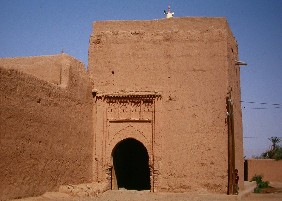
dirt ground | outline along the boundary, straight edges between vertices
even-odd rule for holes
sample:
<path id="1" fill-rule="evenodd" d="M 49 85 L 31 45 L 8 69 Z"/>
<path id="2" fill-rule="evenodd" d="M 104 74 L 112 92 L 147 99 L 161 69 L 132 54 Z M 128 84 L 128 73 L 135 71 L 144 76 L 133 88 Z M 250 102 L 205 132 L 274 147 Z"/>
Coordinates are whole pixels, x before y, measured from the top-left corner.
<path id="1" fill-rule="evenodd" d="M 264 190 L 263 188 L 261 193 L 251 193 L 250 195 L 243 199 L 243 200 L 250 201 L 259 200 L 264 201 L 281 201 L 282 199 L 282 183 L 275 182 L 271 182 L 273 183 L 270 183 L 270 187 L 265 189 Z"/>
<path id="2" fill-rule="evenodd" d="M 224 196 L 216 195 L 207 195 L 185 194 L 178 194 L 158 193 L 158 194 L 139 192 L 117 192 L 109 191 L 97 199 L 93 199 L 93 201 L 95 200 L 100 201 L 123 201 L 121 200 L 128 201 L 172 201 L 176 200 L 185 201 L 219 201 L 227 201 L 236 200 L 236 198 L 231 196 L 229 200 L 228 197 Z M 246 197 L 241 200 L 246 201 L 281 201 L 282 199 L 282 193 L 270 194 L 256 194 L 252 193 Z"/>
<path id="3" fill-rule="evenodd" d="M 261 193 L 266 194 L 281 193 L 282 193 L 282 188 L 278 188 L 272 187 L 270 185 L 270 187 L 263 189 L 262 189 Z"/>
<path id="4" fill-rule="evenodd" d="M 247 201 L 281 201 L 282 199 L 282 193 L 276 194 L 253 194 L 255 193 L 251 194 L 251 195 L 244 199 L 242 200 Z"/>
<path id="5" fill-rule="evenodd" d="M 183 201 L 232 201 L 237 199 L 234 197 L 230 197 L 230 200 L 228 197 L 224 196 L 215 195 L 211 196 L 205 195 L 188 194 L 184 194 L 158 193 L 140 192 L 136 191 L 109 191 L 97 197 L 93 198 L 81 198 L 67 197 L 64 195 L 48 193 L 41 197 L 21 199 L 21 201 L 68 201 L 66 200 L 75 201 L 132 201 L 174 201 L 178 200 Z M 282 201 L 282 193 L 262 194 L 258 194 L 252 193 L 246 197 L 242 198 L 242 201 Z"/>
<path id="6" fill-rule="evenodd" d="M 238 200 L 238 197 L 234 196 L 220 195 L 216 195 L 203 192 L 199 193 L 151 193 L 148 191 L 138 191 L 120 190 L 112 191 L 108 191 L 93 198 L 86 198 L 70 197 L 65 194 L 57 193 L 52 193 L 54 192 L 44 194 L 43 196 L 31 198 L 21 199 L 21 201 L 81 201 L 174 201 L 178 200 L 183 201 L 229 201 Z M 282 201 L 282 183 L 271 183 L 272 188 L 271 191 L 266 191 L 269 193 L 258 193 L 260 194 L 250 193 L 249 195 L 245 196 L 240 200 L 245 201 Z"/>

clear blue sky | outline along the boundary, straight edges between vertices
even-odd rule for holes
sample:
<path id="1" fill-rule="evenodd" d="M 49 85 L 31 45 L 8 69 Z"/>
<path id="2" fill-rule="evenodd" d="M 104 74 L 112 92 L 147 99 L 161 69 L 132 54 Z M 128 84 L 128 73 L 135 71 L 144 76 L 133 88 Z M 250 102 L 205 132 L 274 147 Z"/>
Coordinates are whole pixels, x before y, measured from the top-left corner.
<path id="1" fill-rule="evenodd" d="M 14 57 L 58 54 L 63 49 L 67 53 L 77 58 L 87 65 L 88 46 L 89 38 L 92 28 L 92 22 L 100 20 L 146 20 L 164 18 L 163 11 L 170 4 L 176 17 L 191 16 L 223 16 L 227 18 L 239 46 L 239 54 L 240 60 L 247 62 L 249 67 L 241 67 L 242 104 L 244 131 L 244 147 L 246 156 L 258 155 L 270 147 L 270 143 L 267 138 L 273 136 L 282 137 L 282 61 L 282 0 L 276 0 L 150 0 L 125 0 L 121 1 L 109 0 L 0 0 L 0 57 Z"/>

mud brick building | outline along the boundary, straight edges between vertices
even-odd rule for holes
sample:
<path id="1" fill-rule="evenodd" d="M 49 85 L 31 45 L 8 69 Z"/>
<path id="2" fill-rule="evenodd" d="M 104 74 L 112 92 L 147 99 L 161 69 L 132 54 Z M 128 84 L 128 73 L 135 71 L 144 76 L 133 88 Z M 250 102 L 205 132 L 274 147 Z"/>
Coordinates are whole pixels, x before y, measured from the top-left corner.
<path id="1" fill-rule="evenodd" d="M 0 59 L 1 78 L 0 82 L 1 114 L 0 120 L 1 126 L 1 180 L 0 193 L 6 198 L 37 195 L 48 190 L 56 190 L 60 185 L 73 183 L 102 182 L 106 183 L 108 189 L 123 189 L 150 190 L 154 192 L 185 192 L 206 190 L 214 193 L 233 194 L 234 188 L 234 169 L 239 169 L 239 177 L 243 178 L 242 116 L 240 101 L 240 68 L 238 64 L 238 49 L 236 41 L 225 18 L 191 17 L 144 21 L 102 21 L 94 23 L 89 46 L 89 62 L 87 72 L 82 63 L 65 54 L 41 57 L 15 58 L 6 58 Z M 243 184 L 241 178 L 239 185 L 242 190 Z"/>

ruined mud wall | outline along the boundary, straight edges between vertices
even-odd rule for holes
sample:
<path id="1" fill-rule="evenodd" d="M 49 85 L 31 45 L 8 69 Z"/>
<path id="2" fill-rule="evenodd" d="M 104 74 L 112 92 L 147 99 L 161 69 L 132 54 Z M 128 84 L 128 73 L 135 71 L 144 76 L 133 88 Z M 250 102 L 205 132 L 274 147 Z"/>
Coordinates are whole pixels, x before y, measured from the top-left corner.
<path id="1" fill-rule="evenodd" d="M 109 93 L 118 92 L 122 93 L 144 91 L 161 93 L 161 101 L 157 101 L 155 107 L 155 121 L 154 130 L 156 138 L 153 143 L 154 149 L 152 153 L 154 172 L 152 173 L 154 178 L 154 191 L 166 191 L 179 192 L 205 189 L 209 191 L 227 193 L 228 171 L 228 159 L 226 111 L 226 97 L 229 89 L 228 56 L 228 39 L 230 34 L 227 23 L 225 18 L 175 18 L 162 20 L 146 21 L 118 21 L 98 22 L 94 23 L 94 31 L 90 38 L 89 57 L 89 71 L 94 82 L 94 86 L 98 93 Z M 102 142 L 97 144 L 97 153 L 101 153 L 104 146 Z M 99 159 L 101 168 L 106 169 L 107 165 L 103 163 L 103 159 Z M 103 128 L 95 131 L 96 135 L 103 132 Z M 97 168 L 98 174 L 103 174 L 101 169 Z"/>
<path id="2" fill-rule="evenodd" d="M 86 74 L 83 64 L 73 58 L 66 55 L 51 56 L 51 63 L 49 57 L 41 57 L 42 67 L 44 66 L 44 58 L 49 59 L 45 68 L 51 67 L 54 68 L 58 67 L 52 65 L 62 64 L 68 68 L 69 76 L 64 78 L 68 80 L 68 86 L 64 87 L 53 84 L 16 70 L 17 64 L 13 68 L 6 68 L 6 59 L 0 59 L 0 160 L 0 200 L 32 196 L 42 194 L 47 191 L 56 191 L 61 184 L 72 184 L 90 182 L 92 177 L 92 151 L 93 147 L 92 138 L 92 107 L 91 86 Z M 22 62 L 25 63 L 25 58 L 21 58 Z M 19 59 L 18 65 L 22 64 Z"/>
<path id="3" fill-rule="evenodd" d="M 43 56 L 27 57 L 5 58 L 1 58 L 1 65 L 8 69 L 17 69 L 22 72 L 35 76 L 43 80 L 56 84 L 61 84 L 61 70 L 64 65 L 63 64 L 61 59 L 57 59 L 59 55 L 54 55 L 52 56 Z"/>
<path id="4" fill-rule="evenodd" d="M 272 159 L 249 159 L 248 161 L 247 159 L 248 169 L 246 170 L 248 173 L 248 181 L 249 181 L 254 177 L 252 176 L 258 175 L 263 176 L 263 181 L 278 182 L 282 182 L 282 170 L 281 172 L 282 166 L 282 161 L 276 161 Z"/>

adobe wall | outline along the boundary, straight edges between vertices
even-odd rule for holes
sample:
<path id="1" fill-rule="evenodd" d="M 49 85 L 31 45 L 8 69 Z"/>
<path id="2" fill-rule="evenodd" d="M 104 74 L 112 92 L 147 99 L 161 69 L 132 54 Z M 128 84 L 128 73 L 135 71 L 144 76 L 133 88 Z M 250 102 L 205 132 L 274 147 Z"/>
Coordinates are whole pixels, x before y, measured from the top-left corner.
<path id="1" fill-rule="evenodd" d="M 150 139 L 153 147 L 147 146 L 153 162 L 154 191 L 164 191 L 179 192 L 206 189 L 213 192 L 226 193 L 228 181 L 228 159 L 226 111 L 226 100 L 230 87 L 237 81 L 238 77 L 229 82 L 230 76 L 233 72 L 229 72 L 229 39 L 233 38 L 225 18 L 176 18 L 170 19 L 147 21 L 116 21 L 96 22 L 90 39 L 89 56 L 89 65 L 88 69 L 98 94 L 109 93 L 124 94 L 148 92 L 158 93 L 162 96 L 153 102 L 152 123 L 154 139 Z M 108 167 L 110 162 L 105 159 L 105 153 L 112 153 L 104 142 L 100 141 L 95 149 L 97 164 L 97 180 L 106 180 L 105 171 Z M 103 133 L 107 125 L 99 126 L 104 122 L 100 119 L 107 119 L 107 107 L 101 100 L 95 106 L 97 117 L 95 135 L 98 139 L 104 139 Z M 237 168 L 242 175 L 244 166 L 240 162 L 240 157 L 242 150 L 242 143 L 238 142 L 236 147 L 239 151 Z M 240 99 L 237 88 L 233 96 L 236 100 Z M 241 139 L 241 129 L 239 123 L 239 127 L 236 135 Z M 119 124 L 118 134 L 122 135 L 122 124 Z M 142 127 L 138 126 L 137 130 L 142 132 Z M 126 110 L 119 110 L 119 113 L 126 112 Z M 147 136 L 145 128 L 143 135 Z"/>
<path id="2" fill-rule="evenodd" d="M 228 26 L 227 25 L 228 35 L 228 45 L 227 50 L 228 54 L 227 58 L 228 64 L 228 71 L 229 91 L 233 106 L 234 126 L 235 153 L 235 168 L 238 169 L 240 189 L 243 189 L 244 175 L 244 163 L 243 140 L 243 130 L 242 119 L 241 100 L 241 96 L 240 73 L 240 66 L 235 63 L 239 60 L 238 55 L 238 47 L 237 42 Z"/>
<path id="3" fill-rule="evenodd" d="M 48 72 L 50 67 L 59 69 L 64 63 L 64 68 L 68 68 L 69 76 L 64 78 L 68 80 L 68 85 L 64 87 L 47 82 L 31 75 L 26 74 L 16 70 L 22 63 L 27 65 L 27 68 L 37 68 L 37 63 L 26 63 L 30 58 L 17 58 L 17 64 L 12 68 L 7 68 L 6 63 L 7 59 L 0 59 L 0 158 L 0 176 L 1 180 L 0 185 L 0 200 L 39 195 L 47 191 L 56 191 L 61 184 L 75 184 L 79 183 L 90 182 L 92 178 L 93 142 L 92 104 L 91 85 L 82 63 L 67 55 L 57 55 L 49 57 L 32 58 L 41 62 L 40 67 L 43 71 L 45 61 L 45 68 Z M 57 76 L 57 70 L 49 74 Z"/>
<path id="4" fill-rule="evenodd" d="M 278 182 L 282 182 L 282 160 L 277 161 L 272 159 L 248 159 L 247 161 L 248 167 L 247 172 L 248 170 L 248 181 L 250 181 L 255 175 L 259 175 L 263 176 L 263 181 Z"/>
<path id="5" fill-rule="evenodd" d="M 59 56 L 58 55 L 55 55 L 51 56 L 43 56 L 27 57 L 5 58 L 1 58 L 1 65 L 9 69 L 16 69 L 20 71 L 37 77 L 41 79 L 58 85 L 61 84 L 61 68 L 64 66 L 61 60 L 55 59 Z"/>

